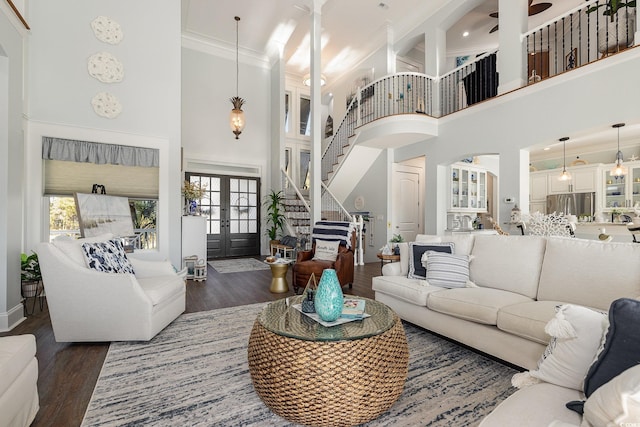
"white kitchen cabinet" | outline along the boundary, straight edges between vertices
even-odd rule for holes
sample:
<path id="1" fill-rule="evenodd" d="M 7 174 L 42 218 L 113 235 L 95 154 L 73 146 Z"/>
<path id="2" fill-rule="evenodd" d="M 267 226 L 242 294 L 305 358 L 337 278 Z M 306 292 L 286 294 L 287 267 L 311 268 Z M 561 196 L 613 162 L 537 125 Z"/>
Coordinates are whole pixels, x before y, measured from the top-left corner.
<path id="1" fill-rule="evenodd" d="M 548 188 L 548 174 L 545 170 L 540 172 L 534 172 L 530 173 L 530 204 L 536 202 L 541 202 L 546 203 L 546 197 L 548 193 L 547 186 Z"/>
<path id="2" fill-rule="evenodd" d="M 595 192 L 598 187 L 597 183 L 600 169 L 597 165 L 592 166 L 586 166 L 567 168 L 567 170 L 571 175 L 571 179 L 566 181 L 561 181 L 559 177 L 562 171 L 560 168 L 553 171 L 548 172 L 548 186 L 549 190 L 548 194 L 558 194 L 574 192 L 574 193 L 591 192 Z"/>
<path id="3" fill-rule="evenodd" d="M 636 203 L 640 204 L 640 164 L 638 162 L 624 164 L 628 169 L 628 174 L 620 177 L 611 176 L 610 171 L 614 164 L 606 165 L 602 168 L 603 183 L 603 193 L 601 208 L 606 211 L 616 208 L 630 208 L 634 207 Z"/>
<path id="4" fill-rule="evenodd" d="M 474 212 L 483 213 L 487 211 L 487 180 L 486 171 L 481 169 L 456 164 L 450 167 L 449 196 L 449 212 Z"/>

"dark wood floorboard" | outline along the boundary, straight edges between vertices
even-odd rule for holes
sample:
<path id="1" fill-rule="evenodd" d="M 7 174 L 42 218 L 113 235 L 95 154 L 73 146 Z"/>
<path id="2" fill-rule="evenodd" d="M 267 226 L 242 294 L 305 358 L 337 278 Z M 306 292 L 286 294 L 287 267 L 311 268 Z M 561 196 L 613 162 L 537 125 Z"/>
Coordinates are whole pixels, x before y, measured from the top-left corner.
<path id="1" fill-rule="evenodd" d="M 80 425 L 93 391 L 108 349 L 109 343 L 57 343 L 54 337 L 46 304 L 41 312 L 37 304 L 33 314 L 10 332 L 0 334 L 2 336 L 24 334 L 35 334 L 37 344 L 37 356 L 39 367 L 38 389 L 40 401 L 40 409 L 32 426 L 71 427 Z M 221 274 L 208 266 L 207 280 L 202 282 L 187 281 L 186 313 L 197 312 L 274 300 L 293 295 L 291 271 L 287 274 L 291 291 L 286 294 L 273 294 L 268 291 L 272 273 L 268 270 Z M 352 290 L 345 288 L 345 293 L 370 298 L 375 297 L 371 288 L 371 278 L 380 274 L 380 266 L 378 262 L 355 267 L 355 278 Z"/>

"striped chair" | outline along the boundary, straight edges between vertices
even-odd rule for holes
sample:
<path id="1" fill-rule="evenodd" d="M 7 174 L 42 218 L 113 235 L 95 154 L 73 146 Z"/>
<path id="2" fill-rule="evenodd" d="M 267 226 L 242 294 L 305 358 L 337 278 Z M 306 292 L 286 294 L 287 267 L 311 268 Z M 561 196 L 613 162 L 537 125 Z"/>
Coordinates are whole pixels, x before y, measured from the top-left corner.
<path id="1" fill-rule="evenodd" d="M 319 280 L 324 269 L 331 268 L 336 270 L 337 276 L 342 287 L 347 286 L 352 287 L 354 276 L 354 254 L 353 250 L 355 246 L 356 234 L 354 225 L 348 222 L 328 221 L 318 221 L 314 226 L 312 233 L 312 246 L 311 250 L 298 252 L 295 263 L 292 268 L 293 274 L 293 285 L 296 295 L 305 288 L 312 274 Z M 316 244 L 318 240 L 323 241 L 340 242 L 337 255 L 335 261 L 322 260 L 314 258 L 316 250 Z"/>

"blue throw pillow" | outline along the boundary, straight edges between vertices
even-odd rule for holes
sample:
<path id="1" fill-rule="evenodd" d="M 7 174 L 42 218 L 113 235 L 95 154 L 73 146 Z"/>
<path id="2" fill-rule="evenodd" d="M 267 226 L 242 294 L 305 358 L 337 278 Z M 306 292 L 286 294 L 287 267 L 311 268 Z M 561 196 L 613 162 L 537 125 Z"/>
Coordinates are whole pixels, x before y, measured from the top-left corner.
<path id="1" fill-rule="evenodd" d="M 410 278 L 424 280 L 426 279 L 426 269 L 422 264 L 421 260 L 424 253 L 428 251 L 444 252 L 449 254 L 453 253 L 454 243 L 421 243 L 411 242 L 409 245 L 409 268 L 408 277 Z"/>
<path id="2" fill-rule="evenodd" d="M 590 367 L 584 381 L 584 393 L 587 398 L 600 387 L 631 367 L 640 364 L 640 301 L 627 298 L 621 298 L 612 303 L 608 313 L 609 325 L 604 342 L 599 351 L 596 360 Z M 567 403 L 568 408 L 581 414 L 584 402 L 575 401 Z"/>

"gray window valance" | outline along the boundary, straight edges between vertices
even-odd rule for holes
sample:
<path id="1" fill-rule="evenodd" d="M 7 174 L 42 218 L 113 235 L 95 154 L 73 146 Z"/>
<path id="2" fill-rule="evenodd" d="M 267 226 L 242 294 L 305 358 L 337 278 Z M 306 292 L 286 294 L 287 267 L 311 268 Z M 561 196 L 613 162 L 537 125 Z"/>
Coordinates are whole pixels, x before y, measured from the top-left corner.
<path id="1" fill-rule="evenodd" d="M 155 149 L 112 144 L 107 144 L 91 142 L 48 137 L 42 137 L 42 158 L 45 160 L 56 160 L 77 162 L 82 163 L 109 164 L 127 166 L 150 167 L 159 167 L 159 150 Z"/>

